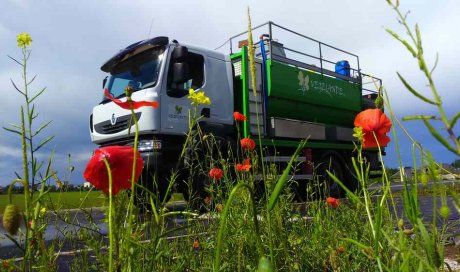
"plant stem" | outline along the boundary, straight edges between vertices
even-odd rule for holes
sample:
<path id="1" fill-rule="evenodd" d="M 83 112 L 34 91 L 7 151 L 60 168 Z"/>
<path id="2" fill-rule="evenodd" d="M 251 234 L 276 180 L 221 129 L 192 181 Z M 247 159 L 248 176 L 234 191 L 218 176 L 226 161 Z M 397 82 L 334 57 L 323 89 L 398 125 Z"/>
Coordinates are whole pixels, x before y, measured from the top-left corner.
<path id="1" fill-rule="evenodd" d="M 249 192 L 251 196 L 251 201 L 253 209 L 253 216 L 254 224 L 256 235 L 256 244 L 258 251 L 259 255 L 263 255 L 263 247 L 261 241 L 258 223 L 256 206 L 254 196 L 251 188 L 248 184 L 244 183 L 238 183 L 232 190 L 226 203 L 221 218 L 218 232 L 216 250 L 213 270 L 218 272 L 220 265 L 220 256 L 222 248 L 223 237 L 226 227 L 227 221 L 227 217 L 229 213 L 230 207 L 232 203 L 237 191 L 241 188 L 246 188 Z"/>
<path id="2" fill-rule="evenodd" d="M 104 156 L 103 161 L 106 167 L 108 173 L 109 183 L 109 272 L 113 272 L 113 249 L 114 245 L 113 232 L 113 213 L 112 215 L 113 210 L 113 206 L 112 185 L 112 175 L 111 171 L 110 166 L 106 158 Z"/>

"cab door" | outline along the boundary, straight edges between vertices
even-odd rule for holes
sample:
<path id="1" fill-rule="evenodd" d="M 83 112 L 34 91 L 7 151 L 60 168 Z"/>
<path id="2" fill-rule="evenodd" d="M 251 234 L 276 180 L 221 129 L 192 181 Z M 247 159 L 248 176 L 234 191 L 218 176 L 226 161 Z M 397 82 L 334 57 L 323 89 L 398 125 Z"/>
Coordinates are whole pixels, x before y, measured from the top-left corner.
<path id="1" fill-rule="evenodd" d="M 189 111 L 193 114 L 194 108 L 188 98 L 190 87 L 197 92 L 205 89 L 206 85 L 205 74 L 205 56 L 197 51 L 189 49 L 184 46 L 176 46 L 172 45 L 169 56 L 169 62 L 167 65 L 167 74 L 164 83 L 164 91 L 161 96 L 161 134 L 183 135 L 189 131 Z M 197 116 L 206 115 L 209 110 L 209 105 L 199 105 L 197 109 Z"/>

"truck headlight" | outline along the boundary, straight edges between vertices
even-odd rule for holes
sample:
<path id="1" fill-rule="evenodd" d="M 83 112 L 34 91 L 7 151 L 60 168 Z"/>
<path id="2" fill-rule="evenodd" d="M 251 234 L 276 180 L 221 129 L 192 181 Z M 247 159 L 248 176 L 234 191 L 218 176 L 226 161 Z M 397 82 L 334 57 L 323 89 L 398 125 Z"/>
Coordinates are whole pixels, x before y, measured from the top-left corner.
<path id="1" fill-rule="evenodd" d="M 160 140 L 140 140 L 138 143 L 138 148 L 139 152 L 145 152 L 157 150 L 161 150 L 162 144 Z"/>

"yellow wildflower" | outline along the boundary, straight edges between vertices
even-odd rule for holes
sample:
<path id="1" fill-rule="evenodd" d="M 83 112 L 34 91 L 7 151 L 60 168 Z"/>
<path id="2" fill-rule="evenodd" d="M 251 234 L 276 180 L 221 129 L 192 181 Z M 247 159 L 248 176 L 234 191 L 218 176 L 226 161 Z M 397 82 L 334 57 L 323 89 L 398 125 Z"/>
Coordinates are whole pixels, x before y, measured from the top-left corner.
<path id="1" fill-rule="evenodd" d="M 357 138 L 360 141 L 364 140 L 363 139 L 364 134 L 363 132 L 363 128 L 361 127 L 354 127 L 353 130 L 353 137 Z"/>
<path id="2" fill-rule="evenodd" d="M 31 45 L 32 40 L 30 35 L 24 32 L 17 35 L 17 39 L 18 47 L 22 48 L 23 47 L 27 47 Z"/>
<path id="3" fill-rule="evenodd" d="M 46 208 L 44 207 L 40 209 L 40 215 L 44 215 L 46 212 Z"/>
<path id="4" fill-rule="evenodd" d="M 210 98 L 205 95 L 203 91 L 195 92 L 195 90 L 193 89 L 189 89 L 189 94 L 188 99 L 190 99 L 192 105 L 201 105 L 199 104 L 210 105 L 211 103 L 211 102 Z"/>

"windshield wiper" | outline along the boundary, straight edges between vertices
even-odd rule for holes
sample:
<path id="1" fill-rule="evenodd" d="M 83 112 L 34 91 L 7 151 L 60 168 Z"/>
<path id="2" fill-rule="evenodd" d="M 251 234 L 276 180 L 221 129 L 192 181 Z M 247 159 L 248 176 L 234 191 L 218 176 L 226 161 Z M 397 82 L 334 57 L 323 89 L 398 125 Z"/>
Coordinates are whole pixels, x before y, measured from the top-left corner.
<path id="1" fill-rule="evenodd" d="M 152 81 L 152 82 L 145 84 L 140 87 L 140 89 L 144 89 L 154 86 L 156 83 L 156 81 Z"/>
<path id="2" fill-rule="evenodd" d="M 127 95 L 124 93 L 121 94 L 115 97 L 117 99 L 121 98 Z"/>

